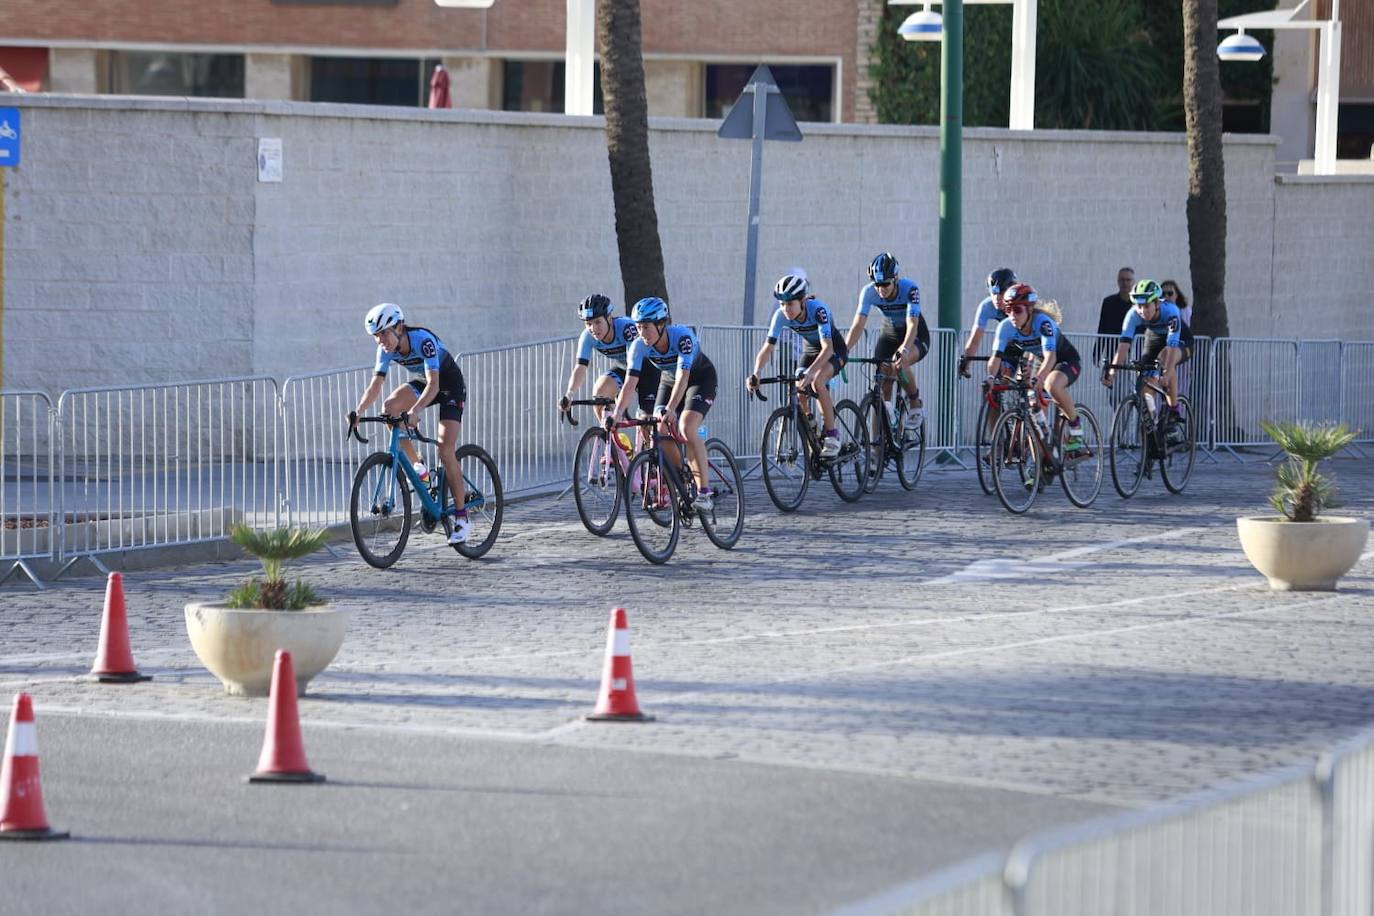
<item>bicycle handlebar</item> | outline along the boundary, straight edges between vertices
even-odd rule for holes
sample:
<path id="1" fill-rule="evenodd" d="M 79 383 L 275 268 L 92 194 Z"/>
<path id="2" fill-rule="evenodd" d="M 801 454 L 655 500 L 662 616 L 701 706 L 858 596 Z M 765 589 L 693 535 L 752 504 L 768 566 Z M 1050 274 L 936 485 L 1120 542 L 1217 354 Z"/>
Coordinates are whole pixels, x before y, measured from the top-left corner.
<path id="1" fill-rule="evenodd" d="M 575 399 L 568 402 L 568 410 L 560 411 L 562 418 L 571 426 L 575 428 L 579 425 L 572 413 L 570 408 L 576 406 L 595 406 L 606 407 L 611 406 L 615 403 L 614 399 L 603 397 L 596 397 L 588 399 Z"/>
<path id="2" fill-rule="evenodd" d="M 365 423 L 381 423 L 393 428 L 401 423 L 401 417 L 384 414 L 374 416 L 360 417 L 354 412 L 350 412 L 349 418 L 350 422 L 344 439 L 351 437 L 362 443 L 366 444 L 370 442 L 370 438 L 362 436 L 358 430 L 358 426 Z M 425 443 L 438 445 L 437 440 L 425 436 L 416 428 L 407 427 L 407 433 L 408 437 Z"/>
<path id="3" fill-rule="evenodd" d="M 1140 372 L 1153 371 L 1162 367 L 1158 360 L 1138 360 L 1127 364 L 1117 365 L 1109 365 L 1108 360 L 1104 360 L 1104 369 Z"/>

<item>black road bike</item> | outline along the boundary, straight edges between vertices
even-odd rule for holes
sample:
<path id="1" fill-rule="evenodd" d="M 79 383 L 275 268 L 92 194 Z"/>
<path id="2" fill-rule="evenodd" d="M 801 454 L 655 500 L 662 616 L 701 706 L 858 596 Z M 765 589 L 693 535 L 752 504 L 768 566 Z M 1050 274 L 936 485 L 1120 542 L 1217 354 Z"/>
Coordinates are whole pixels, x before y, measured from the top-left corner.
<path id="1" fill-rule="evenodd" d="M 905 428 L 905 420 L 910 407 L 896 377 L 883 370 L 891 361 L 850 357 L 848 364 L 872 364 L 873 385 L 860 403 L 859 410 L 862 422 L 870 434 L 871 444 L 865 491 L 872 494 L 889 462 L 894 466 L 899 482 L 905 490 L 914 490 L 922 473 L 926 447 L 926 426 L 924 419 L 917 429 Z M 892 399 L 883 398 L 882 387 L 885 382 L 892 383 Z"/>
<path id="2" fill-rule="evenodd" d="M 821 456 L 822 442 L 813 413 L 820 405 L 812 403 L 808 411 L 801 408 L 796 375 L 758 378 L 759 385 L 778 384 L 783 386 L 786 403 L 773 411 L 765 423 L 760 450 L 760 457 L 765 487 L 771 499 L 781 512 L 791 512 L 800 507 L 811 481 L 827 473 L 837 494 L 847 502 L 857 501 L 865 493 L 872 445 L 870 435 L 853 400 L 845 399 L 834 404 L 840 449 L 836 456 L 829 458 Z M 767 400 L 760 390 L 753 393 L 760 400 Z M 813 391 L 809 398 L 814 402 L 816 397 Z"/>
<path id="3" fill-rule="evenodd" d="M 1142 360 L 1128 364 L 1109 367 L 1121 371 L 1136 372 L 1135 390 L 1117 406 L 1112 422 L 1110 442 L 1110 465 L 1114 487 L 1122 498 L 1129 498 L 1137 492 L 1143 479 L 1150 477 L 1156 463 L 1166 488 L 1173 494 L 1182 494 L 1195 465 L 1197 425 L 1189 400 L 1183 396 L 1178 397 L 1180 422 L 1168 418 L 1165 393 L 1161 380 L 1151 374 L 1161 370 L 1157 360 Z"/>
<path id="4" fill-rule="evenodd" d="M 1103 448 L 1097 419 L 1087 407 L 1074 404 L 1080 420 L 1085 449 L 1075 458 L 1066 457 L 1065 442 L 1069 435 L 1066 417 L 1056 411 L 1052 426 L 1035 385 L 1018 379 L 1009 379 L 1005 382 L 1017 396 L 1005 408 L 992 433 L 990 449 L 990 469 L 995 491 L 1005 508 L 1014 514 L 1027 512 L 1046 482 L 1057 475 L 1067 497 L 1074 505 L 1085 508 L 1094 502 L 1101 488 L 1103 476 Z"/>

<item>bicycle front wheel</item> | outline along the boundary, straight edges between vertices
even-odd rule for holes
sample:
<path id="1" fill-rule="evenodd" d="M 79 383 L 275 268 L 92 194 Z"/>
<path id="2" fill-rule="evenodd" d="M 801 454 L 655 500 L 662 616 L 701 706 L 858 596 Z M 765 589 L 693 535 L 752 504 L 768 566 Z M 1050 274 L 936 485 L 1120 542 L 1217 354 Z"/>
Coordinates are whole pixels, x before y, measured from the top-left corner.
<path id="1" fill-rule="evenodd" d="M 861 401 L 860 411 L 862 422 L 869 431 L 872 445 L 866 476 L 865 493 L 871 493 L 875 491 L 885 469 L 887 458 L 886 412 L 882 401 L 876 394 L 870 393 Z"/>
<path id="2" fill-rule="evenodd" d="M 995 491 L 1005 508 L 1014 514 L 1022 514 L 1030 508 L 1040 488 L 1042 470 L 1036 438 L 1029 421 L 1016 413 L 1008 412 L 1002 415 L 993 431 L 990 449 L 990 469 Z"/>
<path id="3" fill-rule="evenodd" d="M 630 495 L 625 501 L 627 521 L 633 540 L 643 556 L 653 564 L 663 564 L 673 555 L 680 533 L 680 521 L 676 507 L 677 494 L 660 462 L 657 449 L 642 451 L 631 461 L 626 474 L 627 480 L 638 485 L 638 492 Z"/>
<path id="4" fill-rule="evenodd" d="M 611 531 L 620 507 L 622 492 L 622 473 L 619 462 L 620 448 L 611 442 L 610 437 L 603 429 L 592 428 L 586 431 L 580 440 L 574 456 L 572 485 L 575 503 L 580 517 L 587 530 L 596 536 L 605 536 Z"/>
<path id="5" fill-rule="evenodd" d="M 715 545 L 722 549 L 732 549 L 742 535 L 744 514 L 743 478 L 736 459 L 724 442 L 718 439 L 709 439 L 705 445 L 708 462 L 708 484 L 713 492 L 711 509 L 698 512 L 704 532 Z"/>
<path id="6" fill-rule="evenodd" d="M 836 426 L 840 444 L 840 453 L 829 469 L 829 476 L 837 495 L 847 502 L 855 502 L 864 495 L 873 449 L 872 439 L 860 415 L 859 410 L 852 400 L 845 399 L 835 405 Z"/>
<path id="7" fill-rule="evenodd" d="M 1197 430 L 1196 419 L 1191 409 L 1191 405 L 1186 397 L 1179 397 L 1179 408 L 1187 441 L 1177 446 L 1168 445 L 1166 456 L 1160 463 L 1161 476 L 1166 487 L 1173 494 L 1181 494 L 1185 489 L 1194 467 L 1195 461 Z"/>
<path id="8" fill-rule="evenodd" d="M 1129 498 L 1137 492 L 1145 473 L 1148 459 L 1139 399 L 1133 396 L 1121 401 L 1114 414 L 1110 436 L 1110 468 L 1114 487 L 1122 498 Z"/>
<path id="9" fill-rule="evenodd" d="M 760 450 L 760 458 L 765 487 L 772 501 L 779 510 L 786 513 L 793 512 L 801 505 L 810 482 L 810 464 L 806 446 L 800 429 L 801 413 L 794 406 L 776 408 L 765 424 Z"/>
<path id="10" fill-rule="evenodd" d="M 389 452 L 377 452 L 367 457 L 356 472 L 351 491 L 349 512 L 351 533 L 360 555 L 370 565 L 378 569 L 390 567 L 399 559 L 406 545 L 411 525 L 411 492 L 408 484 Z"/>
<path id="11" fill-rule="evenodd" d="M 927 427 L 924 418 L 919 427 L 912 429 L 906 428 L 905 421 L 907 414 L 912 408 L 903 400 L 899 405 L 895 436 L 899 436 L 899 443 L 896 464 L 899 483 L 907 491 L 914 490 L 918 483 L 923 469 L 926 447 L 926 437 Z M 879 448 L 875 442 L 874 449 Z"/>
<path id="12" fill-rule="evenodd" d="M 470 559 L 480 558 L 491 549 L 498 537 L 504 515 L 504 499 L 502 483 L 495 462 L 486 451 L 479 446 L 469 443 L 460 447 L 456 453 L 465 486 L 465 507 L 471 528 L 467 541 L 453 546 L 459 553 Z"/>
<path id="13" fill-rule="evenodd" d="M 1099 424 L 1091 410 L 1081 405 L 1075 405 L 1081 428 L 1081 435 L 1085 449 L 1078 458 L 1064 459 L 1063 438 L 1067 436 L 1068 422 L 1060 423 L 1061 434 L 1060 447 L 1062 470 L 1060 476 L 1061 484 L 1069 500 L 1078 507 L 1086 508 L 1092 504 L 1099 494 L 1104 476 L 1103 449 Z"/>
<path id="14" fill-rule="evenodd" d="M 979 484 L 985 494 L 990 495 L 994 494 L 993 476 L 989 465 L 991 448 L 991 429 L 990 408 L 986 392 L 981 399 L 977 417 L 974 453 L 975 463 Z"/>

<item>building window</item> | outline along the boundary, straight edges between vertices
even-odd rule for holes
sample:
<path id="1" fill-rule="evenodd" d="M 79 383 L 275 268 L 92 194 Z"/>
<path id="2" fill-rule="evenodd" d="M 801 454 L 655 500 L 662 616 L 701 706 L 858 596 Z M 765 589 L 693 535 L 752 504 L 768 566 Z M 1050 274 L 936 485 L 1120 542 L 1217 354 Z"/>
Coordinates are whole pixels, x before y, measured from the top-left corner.
<path id="1" fill-rule="evenodd" d="M 1342 103 L 1338 105 L 1337 158 L 1364 159 L 1374 159 L 1374 104 Z"/>
<path id="2" fill-rule="evenodd" d="M 310 101 L 322 102 L 422 107 L 427 105 L 429 88 L 428 79 L 438 61 L 433 59 L 327 57 L 312 57 L 310 61 Z"/>
<path id="3" fill-rule="evenodd" d="M 833 65 L 782 65 L 768 64 L 769 68 L 797 121 L 828 122 L 833 120 L 834 107 L 833 102 L 835 69 Z M 721 119 L 738 98 L 756 68 L 757 64 L 707 64 L 705 68 L 705 93 L 704 118 Z"/>
<path id="4" fill-rule="evenodd" d="M 513 111 L 563 113 L 565 108 L 565 61 L 539 61 L 505 60 L 503 68 L 502 93 L 502 110 Z M 593 85 L 593 113 L 600 115 L 603 111 L 600 62 L 594 64 Z"/>
<path id="5" fill-rule="evenodd" d="M 117 51 L 110 53 L 110 88 L 114 94 L 244 98 L 245 57 L 240 54 L 217 54 Z"/>

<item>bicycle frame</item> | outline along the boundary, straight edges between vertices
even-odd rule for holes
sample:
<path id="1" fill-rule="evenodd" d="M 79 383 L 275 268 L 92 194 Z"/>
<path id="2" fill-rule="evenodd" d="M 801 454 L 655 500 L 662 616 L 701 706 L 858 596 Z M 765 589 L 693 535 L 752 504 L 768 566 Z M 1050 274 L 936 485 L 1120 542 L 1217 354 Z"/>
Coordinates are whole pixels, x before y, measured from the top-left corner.
<path id="1" fill-rule="evenodd" d="M 792 421 L 802 436 L 808 457 L 809 473 L 818 479 L 822 471 L 838 459 L 831 459 L 825 462 L 820 458 L 821 444 L 819 436 L 812 422 L 799 422 L 803 411 L 801 404 L 801 394 L 796 387 L 797 378 L 789 376 L 773 376 L 758 379 L 759 386 L 770 384 L 781 384 L 786 388 L 788 400 L 785 406 L 790 410 Z M 814 410 L 819 404 L 809 404 L 805 414 L 814 421 Z M 767 400 L 761 391 L 755 391 L 756 396 L 762 401 Z M 808 396 L 812 400 L 818 400 L 813 392 Z"/>
<path id="2" fill-rule="evenodd" d="M 669 434 L 658 432 L 658 419 L 649 418 L 622 421 L 621 425 L 638 427 L 643 435 L 646 430 L 652 437 L 651 447 L 656 453 L 656 465 L 660 475 L 656 486 L 651 486 L 652 481 L 642 481 L 638 498 L 646 502 L 651 498 L 664 499 L 663 482 L 665 475 L 669 486 L 677 498 L 674 508 L 684 525 L 690 525 L 695 516 L 692 506 L 696 490 L 688 488 L 680 466 L 686 463 L 688 476 L 693 474 L 686 453 L 686 441 L 679 431 Z M 678 463 L 674 463 L 663 444 L 665 440 L 673 442 Z"/>
<path id="3" fill-rule="evenodd" d="M 628 470 L 629 456 L 616 437 L 605 435 L 598 449 L 593 450 L 586 472 L 589 480 L 594 478 L 600 470 L 604 459 L 614 460 L 622 474 Z M 646 446 L 646 440 L 642 424 L 638 421 L 626 417 L 612 427 L 615 432 L 631 429 L 637 429 L 637 439 L 640 449 Z M 609 407 L 615 403 L 611 398 L 599 398 L 571 400 L 568 407 L 578 406 Z M 562 416 L 574 429 L 579 425 L 570 410 Z M 605 449 L 610 452 L 609 457 L 599 449 Z"/>
<path id="4" fill-rule="evenodd" d="M 384 423 L 390 427 L 390 439 L 387 451 L 392 457 L 393 465 L 400 468 L 420 502 L 423 513 L 436 520 L 442 517 L 447 507 L 449 492 L 442 463 L 431 472 L 436 478 L 428 482 L 421 479 L 402 449 L 401 441 L 408 440 L 439 446 L 437 440 L 425 436 L 416 429 L 410 429 L 399 422 L 399 418 L 385 415 L 374 417 L 358 417 L 358 424 L 371 422 Z M 373 504 L 384 508 L 388 513 L 396 506 L 396 475 L 386 475 L 380 478 L 372 496 Z M 464 473 L 465 496 L 464 509 L 468 510 L 482 507 L 485 503 L 485 497 L 468 476 Z M 350 430 L 353 437 L 365 444 L 371 442 L 354 427 Z M 431 495 L 431 488 L 440 495 L 437 500 Z"/>

